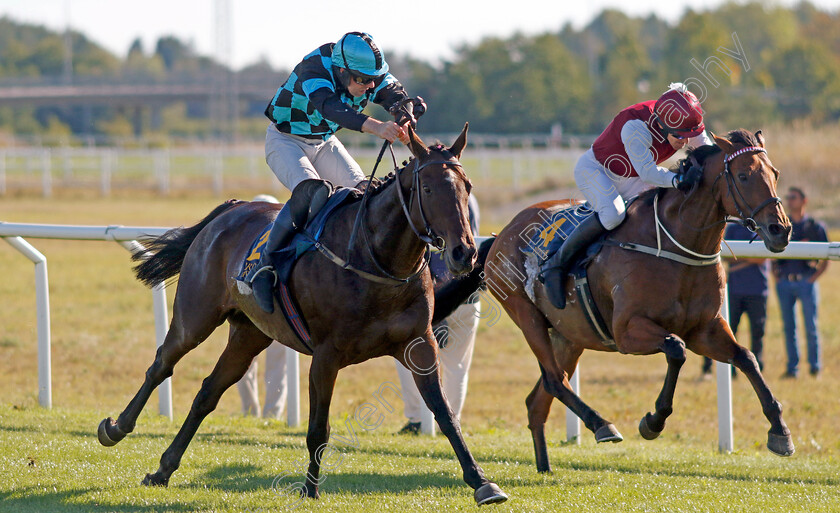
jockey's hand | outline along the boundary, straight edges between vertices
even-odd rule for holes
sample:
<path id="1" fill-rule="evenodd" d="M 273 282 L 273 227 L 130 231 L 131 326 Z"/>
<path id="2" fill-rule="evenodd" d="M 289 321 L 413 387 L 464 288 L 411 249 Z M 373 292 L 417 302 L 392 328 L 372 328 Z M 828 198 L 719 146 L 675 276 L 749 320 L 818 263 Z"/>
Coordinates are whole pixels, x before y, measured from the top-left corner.
<path id="1" fill-rule="evenodd" d="M 695 185 L 699 183 L 702 177 L 702 168 L 695 166 L 691 166 L 684 171 L 679 173 L 671 179 L 675 188 L 685 193 L 689 192 Z"/>
<path id="2" fill-rule="evenodd" d="M 382 122 L 372 118 L 368 118 L 364 123 L 362 127 L 362 132 L 371 133 L 392 143 L 398 139 L 405 144 L 410 143 L 406 129 L 393 121 L 388 121 Z"/>
<path id="3" fill-rule="evenodd" d="M 412 100 L 414 105 L 412 111 L 412 113 L 415 119 L 419 119 L 427 110 L 427 106 L 423 98 L 418 96 Z"/>

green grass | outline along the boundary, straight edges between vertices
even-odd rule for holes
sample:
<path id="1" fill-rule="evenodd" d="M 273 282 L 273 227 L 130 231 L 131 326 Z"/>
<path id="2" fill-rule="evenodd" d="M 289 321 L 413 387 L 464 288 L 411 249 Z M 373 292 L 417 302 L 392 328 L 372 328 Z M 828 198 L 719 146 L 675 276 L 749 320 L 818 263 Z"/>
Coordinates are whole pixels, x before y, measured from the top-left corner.
<path id="1" fill-rule="evenodd" d="M 244 418 L 210 417 L 190 447 L 168 488 L 149 488 L 139 485 L 144 474 L 156 470 L 159 456 L 171 440 L 177 426 L 155 415 L 142 415 L 136 431 L 113 449 L 99 446 L 94 431 L 100 416 L 95 412 L 60 408 L 50 411 L 35 408 L 17 409 L 0 405 L 0 465 L 5 471 L 0 487 L 0 511 L 18 512 L 67 511 L 283 511 L 290 499 L 273 491 L 272 482 L 277 475 L 291 472 L 296 479 L 304 474 L 292 463 L 305 457 L 303 429 L 288 429 L 281 423 Z M 540 475 L 534 470 L 529 437 L 522 431 L 487 429 L 469 433 L 467 441 L 489 478 L 495 480 L 511 498 L 493 511 L 728 512 L 759 511 L 836 512 L 838 479 L 836 462 L 826 458 L 798 457 L 783 460 L 769 454 L 749 450 L 727 455 L 663 440 L 645 443 L 636 434 L 621 444 L 596 446 L 588 436 L 581 445 L 552 445 L 549 450 L 554 463 L 552 474 Z M 295 511 L 475 511 L 471 490 L 462 482 L 460 469 L 446 440 L 439 436 L 434 439 L 395 435 L 383 428 L 358 435 L 358 449 L 332 439 L 342 456 L 333 458 L 333 470 L 326 474 L 320 501 L 307 500 Z M 333 435 L 348 434 L 341 418 L 333 418 Z"/>
<path id="2" fill-rule="evenodd" d="M 240 418 L 239 394 L 230 390 L 205 422 L 166 491 L 139 487 L 143 475 L 156 469 L 158 458 L 173 438 L 203 379 L 208 375 L 226 343 L 227 328 L 221 328 L 177 365 L 173 379 L 175 423 L 155 416 L 157 397 L 154 393 L 134 433 L 116 448 L 100 448 L 94 434 L 100 419 L 118 414 L 137 390 L 155 353 L 151 293 L 132 278 L 128 253 L 115 243 L 32 240 L 49 259 L 52 328 L 53 412 L 37 407 L 36 324 L 32 264 L 3 242 L 0 247 L 0 391 L 0 511 L 124 511 L 280 509 L 270 486 L 274 477 L 306 457 L 304 427 L 289 430 L 283 423 Z M 640 417 L 652 408 L 666 372 L 664 358 L 586 352 L 581 363 L 582 398 L 615 424 L 627 439 L 621 444 L 595 447 L 591 433 L 585 431 L 581 447 L 563 445 L 564 410 L 557 402 L 546 427 L 555 474 L 544 477 L 536 473 L 523 400 L 539 376 L 536 361 L 515 325 L 505 316 L 494 326 L 480 325 L 462 423 L 468 443 L 490 477 L 498 481 L 513 500 L 499 511 L 836 511 L 840 445 L 837 433 L 840 348 L 840 267 L 833 263 L 821 283 L 821 316 L 825 369 L 820 379 L 780 380 L 785 360 L 778 306 L 771 292 L 765 350 L 765 377 L 784 408 L 798 453 L 787 460 L 770 455 L 765 449 L 767 425 L 754 392 L 742 377 L 733 381 L 736 454 L 718 455 L 715 383 L 699 380 L 700 358 L 690 355 L 677 388 L 674 411 L 660 440 L 643 442 L 635 430 Z M 352 450 L 324 484 L 324 500 L 306 508 L 322 511 L 445 510 L 476 508 L 445 440 L 391 436 L 404 421 L 398 405 L 377 430 L 361 436 L 361 448 Z M 20 222 L 175 226 L 194 223 L 220 202 L 206 193 L 165 198 L 151 196 L 102 198 L 69 195 L 47 200 L 26 195 L 0 199 L 0 220 Z M 382 358 L 344 369 L 339 375 L 331 410 L 335 434 L 346 433 L 343 421 L 385 381 L 397 381 L 393 360 Z M 302 418 L 307 419 L 307 357 L 302 363 Z M 484 233 L 501 229 L 491 222 L 482 227 Z M 746 341 L 746 320 L 739 334 Z"/>

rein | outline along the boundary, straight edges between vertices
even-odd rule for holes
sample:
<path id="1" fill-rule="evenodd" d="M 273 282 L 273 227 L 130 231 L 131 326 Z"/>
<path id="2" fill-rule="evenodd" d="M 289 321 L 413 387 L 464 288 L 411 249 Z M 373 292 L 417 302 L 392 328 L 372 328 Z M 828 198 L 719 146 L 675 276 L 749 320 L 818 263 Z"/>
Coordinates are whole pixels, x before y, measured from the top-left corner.
<path id="1" fill-rule="evenodd" d="M 366 279 L 377 283 L 389 285 L 402 285 L 407 283 L 425 270 L 431 258 L 431 252 L 429 245 L 441 250 L 445 248 L 445 240 L 434 233 L 425 216 L 420 190 L 422 185 L 420 180 L 419 173 L 424 168 L 434 164 L 462 166 L 457 160 L 434 160 L 420 164 L 419 159 L 415 160 L 409 203 L 406 205 L 405 196 L 402 190 L 401 173 L 404 169 L 399 168 L 391 145 L 387 140 L 382 146 L 371 176 L 372 180 L 385 149 L 389 148 L 394 163 L 395 175 L 394 181 L 401 207 L 411 229 L 426 246 L 423 261 L 418 270 L 405 277 L 397 277 L 386 270 L 378 261 L 373 252 L 371 243 L 368 237 L 365 216 L 369 187 L 366 189 L 354 222 L 354 226 L 347 247 L 348 260 L 344 260 L 320 242 L 314 245 L 326 258 L 342 268 L 353 272 Z M 358 228 L 362 229 L 363 242 L 370 259 L 380 275 L 367 272 L 357 268 L 350 263 L 350 258 Z M 414 200 L 415 191 L 425 234 L 419 231 L 412 218 L 410 212 L 411 205 Z"/>
<path id="2" fill-rule="evenodd" d="M 653 255 L 657 257 L 669 259 L 686 265 L 699 266 L 716 265 L 720 260 L 721 250 L 713 254 L 703 254 L 692 251 L 680 244 L 664 225 L 661 221 L 658 214 L 658 203 L 659 193 L 654 196 L 653 208 L 656 230 L 657 244 L 656 248 L 633 243 L 618 242 L 611 244 L 625 249 Z M 755 215 L 765 207 L 781 204 L 781 200 L 776 196 L 768 198 L 755 208 L 751 207 L 738 186 L 730 170 L 730 162 L 739 156 L 751 152 L 757 152 L 766 153 L 766 149 L 756 146 L 747 146 L 727 155 L 724 160 L 724 169 L 713 181 L 712 188 L 716 187 L 721 177 L 725 177 L 727 186 L 727 195 L 732 197 L 735 207 L 740 217 L 737 221 L 751 231 L 755 232 L 760 228 L 754 219 Z M 684 252 L 697 258 L 685 257 L 662 249 L 660 232 L 664 232 L 674 245 Z M 728 221 L 724 219 L 723 221 L 716 222 L 699 229 L 688 226 L 696 231 L 702 231 Z M 739 203 L 739 199 L 751 213 L 746 216 Z M 680 219 L 682 215 L 682 204 L 680 210 Z M 693 189 L 686 200 L 694 193 Z M 697 164 L 696 160 L 692 160 L 692 164 Z"/>

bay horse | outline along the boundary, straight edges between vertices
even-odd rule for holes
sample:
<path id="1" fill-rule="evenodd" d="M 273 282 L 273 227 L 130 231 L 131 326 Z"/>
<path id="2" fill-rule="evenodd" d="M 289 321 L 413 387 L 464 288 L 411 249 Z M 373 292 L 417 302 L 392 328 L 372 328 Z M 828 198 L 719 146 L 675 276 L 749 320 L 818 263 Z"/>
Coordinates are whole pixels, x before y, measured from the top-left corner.
<path id="1" fill-rule="evenodd" d="M 458 160 L 466 143 L 467 125 L 451 147 L 425 145 L 412 129 L 408 129 L 413 160 L 379 183 L 369 184 L 368 201 L 355 201 L 338 208 L 326 222 L 320 244 L 356 267 L 343 268 L 328 261 L 319 250 L 306 253 L 296 262 L 288 284 L 312 335 L 309 345 L 298 338 L 278 307 L 271 315 L 259 309 L 252 295 L 235 280 L 255 238 L 276 217 L 280 206 L 266 203 L 226 202 L 193 227 L 172 230 L 150 244 L 150 251 L 135 272 L 147 286 L 180 274 L 169 332 L 146 373 L 144 384 L 117 419 L 105 418 L 97 429 L 100 443 L 112 447 L 134 429 L 137 418 L 155 387 L 172 374 L 174 365 L 226 320 L 230 326 L 229 340 L 213 371 L 204 381 L 178 434 L 162 455 L 159 470 L 146 476 L 142 484 L 166 486 L 203 419 L 216 407 L 223 392 L 243 376 L 254 357 L 274 340 L 312 357 L 309 378 L 310 410 L 306 442 L 310 458 L 305 484 L 299 490 L 302 496 L 317 498 L 321 460 L 330 437 L 329 410 L 338 370 L 379 356 L 392 356 L 412 370 L 420 393 L 453 448 L 463 470 L 465 482 L 474 489 L 478 505 L 504 501 L 508 497 L 486 477 L 466 446 L 459 424 L 441 390 L 436 343 L 431 324 L 434 302 L 432 281 L 427 266 L 427 239 L 445 245 L 445 262 L 454 276 L 469 273 L 476 258 L 475 242 L 469 225 L 467 200 L 472 186 Z M 346 251 L 358 212 L 362 229 L 352 248 Z"/>
<path id="2" fill-rule="evenodd" d="M 569 303 L 563 311 L 551 306 L 543 286 L 534 278 L 539 266 L 538 257 L 526 249 L 528 238 L 522 236 L 531 226 L 553 216 L 562 209 L 576 204 L 572 201 L 548 201 L 524 209 L 500 233 L 490 249 L 485 271 L 490 290 L 520 329 L 539 363 L 541 375 L 526 401 L 538 472 L 550 471 L 544 428 L 553 399 L 557 398 L 582 420 L 599 442 L 623 440 L 618 431 L 572 391 L 568 381 L 585 349 L 636 355 L 664 353 L 668 364 L 665 382 L 655 403 L 655 412 L 644 415 L 638 428 L 644 439 L 655 439 L 663 430 L 667 417 L 672 413 L 673 397 L 680 369 L 686 358 L 686 349 L 721 362 L 729 362 L 744 373 L 757 394 L 770 426 L 767 449 L 784 457 L 795 452 L 789 430 L 782 418 L 782 407 L 770 391 L 751 352 L 738 344 L 720 312 L 724 294 L 725 274 L 719 258 L 727 216 L 737 217 L 758 232 L 769 251 L 782 252 L 789 242 L 791 226 L 775 190 L 779 174 L 767 156 L 762 133 L 735 130 L 725 138 L 714 136 L 715 145 L 700 147 L 687 156 L 704 169 L 701 180 L 688 195 L 676 189 L 655 189 L 644 193 L 629 206 L 626 221 L 607 235 L 603 247 L 587 266 L 591 294 L 615 343 L 598 335 L 588 322 L 582 302 L 573 298 L 574 282 L 568 275 L 564 282 Z M 681 262 L 624 248 L 645 245 L 685 260 Z M 699 265 L 693 256 L 704 257 L 707 265 Z M 674 238 L 660 236 L 660 227 Z M 516 283 L 516 277 L 525 278 L 523 284 Z"/>

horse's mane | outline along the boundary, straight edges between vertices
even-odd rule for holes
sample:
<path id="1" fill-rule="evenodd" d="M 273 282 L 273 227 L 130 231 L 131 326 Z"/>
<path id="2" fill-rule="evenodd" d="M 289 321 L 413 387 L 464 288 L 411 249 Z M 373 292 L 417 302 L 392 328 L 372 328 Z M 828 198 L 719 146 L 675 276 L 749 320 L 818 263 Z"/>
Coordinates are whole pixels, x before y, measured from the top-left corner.
<path id="1" fill-rule="evenodd" d="M 731 130 L 727 135 L 727 139 L 734 144 L 740 144 L 746 146 L 758 146 L 759 142 L 753 133 L 744 129 Z M 701 166 L 707 158 L 722 151 L 716 144 L 701 146 L 697 148 L 689 148 L 686 154 L 686 158 L 694 157 Z"/>
<path id="2" fill-rule="evenodd" d="M 708 158 L 723 151 L 715 144 L 699 146 L 695 148 L 691 147 L 687 149 L 685 159 L 678 160 L 677 167 L 681 165 L 684 160 L 693 158 L 702 166 Z M 758 146 L 759 142 L 753 133 L 744 129 L 737 129 L 728 132 L 727 139 L 734 144 L 740 144 L 746 146 Z M 659 188 L 654 188 L 641 194 L 638 199 L 649 205 L 652 205 L 654 195 L 658 193 Z"/>
<path id="3" fill-rule="evenodd" d="M 375 196 L 384 190 L 395 180 L 396 176 L 395 172 L 392 171 L 383 177 L 382 179 L 374 178 L 368 186 L 370 196 Z M 442 143 L 438 142 L 428 148 L 430 149 L 428 150 L 440 152 L 444 159 L 448 160 L 456 157 Z M 401 172 L 415 161 L 415 157 L 411 156 L 408 160 L 402 162 Z M 358 198 L 362 198 L 360 194 Z"/>

